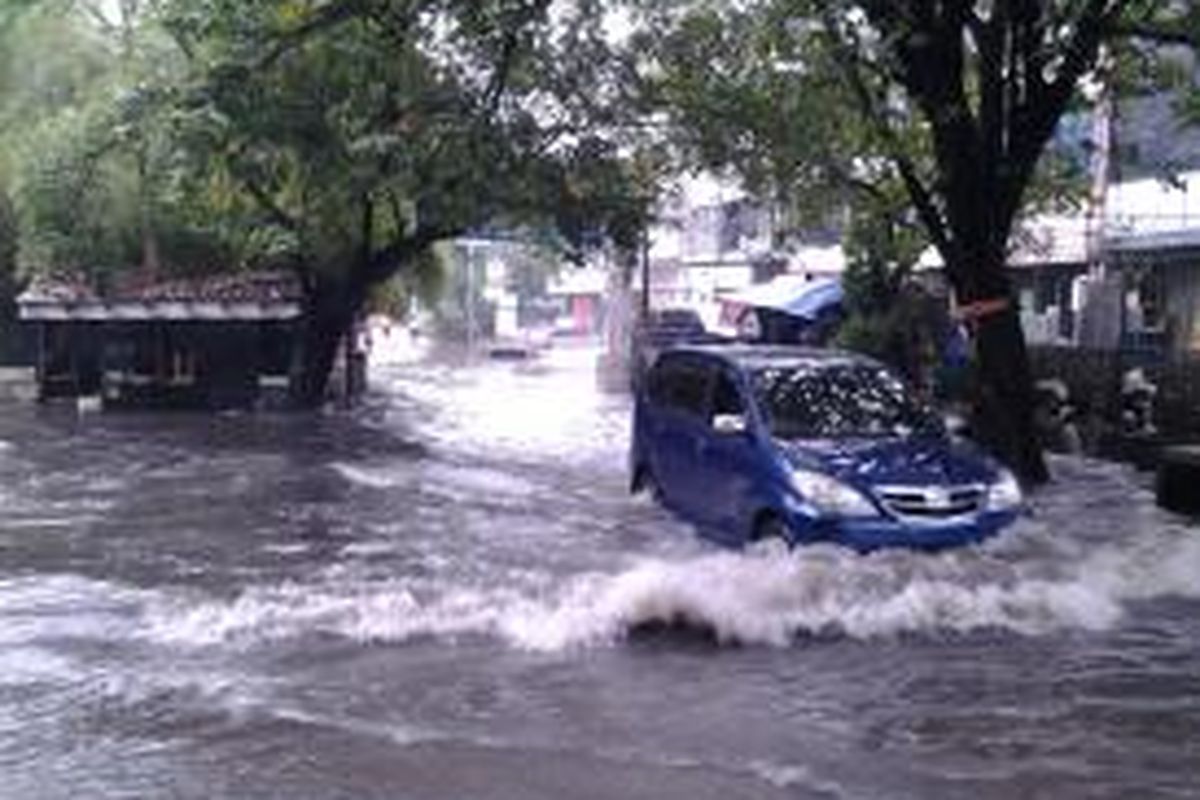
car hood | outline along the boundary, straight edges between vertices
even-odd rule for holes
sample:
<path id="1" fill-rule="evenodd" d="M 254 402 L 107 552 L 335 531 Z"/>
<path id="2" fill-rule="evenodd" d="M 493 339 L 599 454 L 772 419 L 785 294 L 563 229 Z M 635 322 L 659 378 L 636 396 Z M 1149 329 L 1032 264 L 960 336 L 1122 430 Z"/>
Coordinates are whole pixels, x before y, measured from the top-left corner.
<path id="1" fill-rule="evenodd" d="M 994 462 L 969 443 L 938 437 L 904 437 L 900 438 L 870 439 L 807 440 L 802 442 L 777 440 L 777 444 L 793 466 L 825 472 L 843 481 L 863 488 L 892 485 L 959 485 L 995 481 L 998 469 Z"/>

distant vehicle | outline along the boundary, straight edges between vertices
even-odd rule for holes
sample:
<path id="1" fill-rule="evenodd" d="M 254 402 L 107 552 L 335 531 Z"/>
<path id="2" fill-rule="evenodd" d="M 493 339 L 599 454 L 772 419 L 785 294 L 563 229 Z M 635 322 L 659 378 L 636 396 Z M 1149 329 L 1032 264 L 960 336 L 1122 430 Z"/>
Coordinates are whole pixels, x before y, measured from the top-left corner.
<path id="1" fill-rule="evenodd" d="M 551 334 L 549 329 L 531 329 L 523 329 L 517 336 L 499 337 L 487 345 L 487 352 L 489 357 L 496 360 L 523 360 L 536 357 L 552 346 Z"/>
<path id="2" fill-rule="evenodd" d="M 729 341 L 728 337 L 708 332 L 698 312 L 687 307 L 651 310 L 635 329 L 633 341 L 632 366 L 631 370 L 634 387 L 638 386 L 648 370 L 653 364 L 659 353 L 669 348 L 685 344 L 719 343 Z"/>
<path id="3" fill-rule="evenodd" d="M 935 549 L 981 541 L 1014 521 L 1023 505 L 1021 490 L 1013 475 L 969 443 L 952 438 L 937 415 L 917 402 L 899 379 L 875 361 L 839 351 L 780 346 L 733 344 L 717 347 L 680 347 L 663 352 L 648 373 L 636 400 L 630 452 L 631 489 L 651 491 L 661 503 L 696 525 L 703 535 L 733 546 L 776 537 L 790 545 L 831 541 L 863 551 L 892 546 Z"/>
<path id="4" fill-rule="evenodd" d="M 845 317 L 843 288 L 840 280 L 832 279 L 797 281 L 794 276 L 782 276 L 769 283 L 753 285 L 740 293 L 722 299 L 722 321 L 736 330 L 737 338 L 749 342 L 768 344 L 798 344 L 814 346 L 826 346 L 836 335 Z"/>

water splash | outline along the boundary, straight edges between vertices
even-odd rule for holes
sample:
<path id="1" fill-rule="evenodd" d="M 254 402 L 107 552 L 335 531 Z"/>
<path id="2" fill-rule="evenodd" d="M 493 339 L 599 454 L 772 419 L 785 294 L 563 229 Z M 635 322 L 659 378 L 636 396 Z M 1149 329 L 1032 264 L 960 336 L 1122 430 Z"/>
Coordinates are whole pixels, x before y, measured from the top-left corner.
<path id="1" fill-rule="evenodd" d="M 0 580 L 0 645 L 5 647 L 35 643 L 43 639 L 124 639 L 129 637 L 142 610 L 156 595 L 116 584 L 69 574 L 52 574 L 43 576 L 18 577 Z"/>
<path id="2" fill-rule="evenodd" d="M 696 547 L 629 560 L 627 555 L 574 571 L 556 570 L 552 559 L 530 559 L 519 570 L 430 568 L 398 571 L 363 557 L 340 561 L 304 580 L 249 587 L 231 600 L 192 596 L 172 590 L 122 599 L 142 604 L 142 635 L 173 647 L 244 646 L 320 633 L 361 641 L 404 642 L 423 639 L 493 638 L 519 649 L 550 652 L 615 643 L 646 627 L 677 625 L 706 632 L 717 642 L 785 646 L 804 636 L 845 636 L 864 639 L 902 635 L 935 635 L 994 629 L 1032 637 L 1063 630 L 1103 630 L 1118 625 L 1134 602 L 1167 597 L 1200 598 L 1200 532 L 1158 509 L 1132 473 L 1108 464 L 1058 463 L 1059 483 L 1036 498 L 1032 517 L 985 545 L 932 555 L 891 550 L 863 556 L 829 545 L 782 551 L 714 552 Z M 365 476 L 346 464 L 336 466 L 347 478 L 366 485 L 391 479 L 391 473 Z M 50 597 L 68 596 L 80 587 L 59 585 L 48 588 Z M 0 612 L 4 612 L 4 585 L 0 583 Z"/>
<path id="3" fill-rule="evenodd" d="M 555 580 L 545 575 L 544 586 L 466 585 L 399 579 L 371 582 L 308 585 L 299 583 L 252 589 L 231 602 L 173 603 L 158 609 L 151 626 L 156 635 L 180 645 L 249 644 L 318 631 L 364 641 L 402 642 L 423 638 L 495 637 L 521 649 L 552 652 L 616 642 L 645 625 L 677 625 L 709 631 L 718 642 L 785 646 L 801 635 L 840 635 L 862 638 L 1000 629 L 1023 635 L 1041 635 L 1064 629 L 1103 630 L 1118 624 L 1129 601 L 1171 596 L 1200 598 L 1200 538 L 1181 530 L 1166 530 L 1097 549 L 1087 558 L 1057 562 L 1011 560 L 1011 553 L 1032 545 L 1016 542 L 934 556 L 894 552 L 862 557 L 831 547 L 808 548 L 797 553 L 713 553 L 676 561 L 652 559 L 612 573 L 592 572 Z M 1050 535 L 1030 529 L 1018 536 Z"/>

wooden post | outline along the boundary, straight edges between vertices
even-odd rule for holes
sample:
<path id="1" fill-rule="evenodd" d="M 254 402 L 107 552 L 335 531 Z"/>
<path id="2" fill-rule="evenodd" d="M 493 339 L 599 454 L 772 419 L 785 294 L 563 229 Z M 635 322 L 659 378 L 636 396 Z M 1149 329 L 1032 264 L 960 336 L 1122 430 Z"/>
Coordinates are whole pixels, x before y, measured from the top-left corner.
<path id="1" fill-rule="evenodd" d="M 46 353 L 47 322 L 42 321 L 37 324 L 37 334 L 38 338 L 37 349 L 37 364 L 36 368 L 37 396 L 40 403 L 46 400 L 45 393 Z"/>
<path id="2" fill-rule="evenodd" d="M 1200 498 L 1194 490 L 1200 478 L 1200 448 L 1192 446 L 1175 446 L 1164 449 L 1159 460 L 1156 479 L 1156 498 L 1159 506 L 1170 511 L 1195 516 L 1200 515 Z"/>
<path id="3" fill-rule="evenodd" d="M 343 377 L 343 406 L 348 408 L 352 405 L 353 399 L 354 382 L 353 377 L 354 329 L 353 323 L 349 330 L 345 333 L 343 355 L 344 362 Z"/>

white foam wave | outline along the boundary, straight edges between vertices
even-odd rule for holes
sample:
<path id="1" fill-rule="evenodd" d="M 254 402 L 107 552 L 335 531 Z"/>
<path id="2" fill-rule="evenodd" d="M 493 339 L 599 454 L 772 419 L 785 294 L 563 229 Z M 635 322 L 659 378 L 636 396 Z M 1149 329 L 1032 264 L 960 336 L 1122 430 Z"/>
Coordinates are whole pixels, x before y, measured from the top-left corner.
<path id="1" fill-rule="evenodd" d="M 793 552 L 710 553 L 651 557 L 615 570 L 558 575 L 534 562 L 519 576 L 490 568 L 468 577 L 441 569 L 383 580 L 356 561 L 315 576 L 310 582 L 252 588 L 231 601 L 164 600 L 151 608 L 150 635 L 181 645 L 247 644 L 320 632 L 367 641 L 401 642 L 419 638 L 493 637 L 528 650 L 557 651 L 617 641 L 643 626 L 679 624 L 705 629 L 721 642 L 785 645 L 806 634 L 832 634 L 861 638 L 999 629 L 1030 636 L 1071 629 L 1102 630 L 1118 624 L 1132 602 L 1165 597 L 1200 598 L 1200 532 L 1155 508 L 1150 494 L 1122 467 L 1078 461 L 1055 465 L 1063 479 L 1035 500 L 1035 515 L 986 545 L 934 555 L 889 550 L 864 557 L 833 546 L 805 547 Z"/>
<path id="2" fill-rule="evenodd" d="M 402 485 L 410 480 L 410 476 L 395 471 L 380 467 L 369 467 L 337 462 L 332 464 L 332 468 L 344 478 L 351 483 L 374 489 L 391 489 Z"/>
<path id="3" fill-rule="evenodd" d="M 535 492 L 533 484 L 509 473 L 485 468 L 447 464 L 433 464 L 425 467 L 421 473 L 415 473 L 408 463 L 398 466 L 352 464 L 337 462 L 331 467 L 350 483 L 372 489 L 384 490 L 407 486 L 419 481 L 445 492 L 467 496 L 485 496 L 502 495 L 525 496 Z"/>
<path id="4" fill-rule="evenodd" d="M 0 645 L 6 646 L 62 637 L 89 639 L 124 639 L 137 623 L 137 619 L 151 594 L 120 585 L 67 574 L 0 579 Z"/>
<path id="5" fill-rule="evenodd" d="M 780 764 L 767 761 L 757 760 L 748 764 L 747 768 L 751 774 L 777 789 L 784 790 L 805 790 L 833 798 L 844 797 L 845 793 L 840 785 L 817 777 L 808 767 L 796 764 Z"/>
<path id="6" fill-rule="evenodd" d="M 792 555 L 715 553 L 678 561 L 648 560 L 616 573 L 586 573 L 521 588 L 404 581 L 295 584 L 252 590 L 231 602 L 171 605 L 160 609 L 151 626 L 158 636 L 183 644 L 249 643 L 319 631 L 366 641 L 401 642 L 423 637 L 493 636 L 522 649 L 551 652 L 617 641 L 644 625 L 679 624 L 709 630 L 718 641 L 784 646 L 803 634 L 834 634 L 866 639 L 904 634 L 1002 629 L 1026 636 L 1068 629 L 1104 630 L 1120 622 L 1129 601 L 1169 596 L 1200 598 L 1200 538 L 1185 530 L 1167 531 L 1096 549 L 1090 556 L 1053 563 L 1010 557 L 1011 544 L 932 556 L 898 552 L 862 557 L 831 547 L 806 548 Z"/>
<path id="7" fill-rule="evenodd" d="M 78 678 L 78 666 L 67 658 L 41 647 L 21 646 L 7 646 L 0 650 L 0 688 L 15 687 L 30 683 L 63 682 Z"/>
<path id="8" fill-rule="evenodd" d="M 247 644 L 317 632 L 334 633 L 361 640 L 403 641 L 422 636 L 451 637 L 496 629 L 506 611 L 522 601 L 516 592 L 461 589 L 448 591 L 432 601 L 420 602 L 412 587 L 402 582 L 388 582 L 348 592 L 294 583 L 263 589 L 251 589 L 231 602 L 193 603 L 181 599 L 164 603 L 150 615 L 149 632 L 157 638 L 181 645 Z"/>

